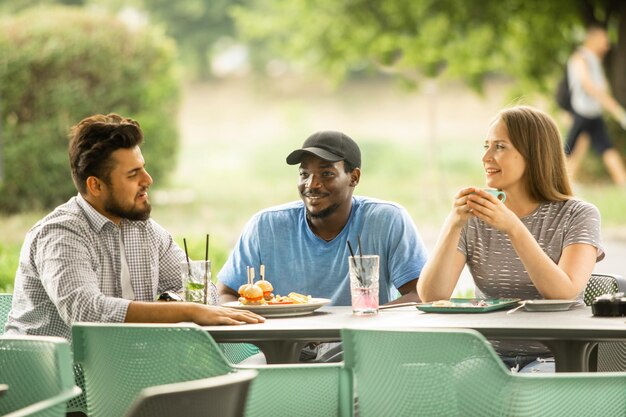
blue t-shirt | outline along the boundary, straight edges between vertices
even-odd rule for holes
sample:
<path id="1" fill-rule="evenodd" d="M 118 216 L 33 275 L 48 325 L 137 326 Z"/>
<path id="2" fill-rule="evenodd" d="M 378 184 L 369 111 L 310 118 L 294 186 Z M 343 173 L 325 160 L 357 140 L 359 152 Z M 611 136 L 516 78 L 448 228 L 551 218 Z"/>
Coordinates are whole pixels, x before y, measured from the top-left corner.
<path id="1" fill-rule="evenodd" d="M 338 236 L 327 242 L 313 233 L 306 220 L 304 204 L 300 201 L 294 202 L 264 210 L 253 216 L 244 229 L 237 244 L 217 277 L 221 282 L 235 291 L 247 281 L 246 266 L 255 267 L 257 279 L 260 263 L 265 265 L 266 279 L 272 283 L 275 294 L 285 295 L 293 291 L 317 298 L 330 298 L 332 305 L 351 305 L 350 295 L 347 239 L 357 251 L 357 238 L 360 234 L 363 255 L 380 255 L 379 285 L 380 289 L 379 303 L 384 304 L 395 298 L 397 294 L 396 289 L 419 276 L 427 258 L 427 252 L 414 224 L 405 209 L 394 203 L 354 196 L 352 208 L 348 222 Z"/>

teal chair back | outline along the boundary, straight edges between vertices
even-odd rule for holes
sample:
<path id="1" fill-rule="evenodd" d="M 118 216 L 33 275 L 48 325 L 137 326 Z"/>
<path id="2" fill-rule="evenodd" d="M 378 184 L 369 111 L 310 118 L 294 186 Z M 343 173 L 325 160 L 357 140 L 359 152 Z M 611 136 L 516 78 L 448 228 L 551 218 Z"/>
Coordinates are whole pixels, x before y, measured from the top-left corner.
<path id="1" fill-rule="evenodd" d="M 497 396 L 506 377 L 504 365 L 493 351 L 488 348 L 487 342 L 468 333 L 410 332 L 368 331 L 346 330 L 342 332 L 345 366 L 353 371 L 356 384 L 356 391 L 360 416 L 403 415 L 492 415 L 493 410 L 488 407 L 491 396 Z M 485 381 L 498 390 L 490 392 L 481 388 Z"/>
<path id="2" fill-rule="evenodd" d="M 428 329 L 404 330 L 367 330 L 347 329 L 342 332 L 345 366 L 353 373 L 360 417 L 389 415 L 398 416 L 475 416 L 587 416 L 591 415 L 614 416 L 626 416 L 626 374 L 605 373 L 543 374 L 511 374 L 505 367 L 487 340 L 478 332 L 471 330 L 446 330 Z"/>
<path id="3" fill-rule="evenodd" d="M 75 384 L 82 390 L 81 394 L 69 400 L 67 404 L 67 409 L 68 413 L 81 413 L 87 415 L 86 391 L 83 372 L 81 364 L 74 364 L 73 369 L 75 381 Z"/>
<path id="4" fill-rule="evenodd" d="M 78 323 L 73 326 L 72 332 L 75 363 L 82 367 L 86 390 L 88 415 L 92 417 L 104 416 L 111 417 L 124 415 L 141 390 L 151 386 L 187 381 L 227 374 L 233 370 L 212 338 L 198 326 L 190 325 L 127 324 L 93 323 Z"/>
<path id="5" fill-rule="evenodd" d="M 244 343 L 220 343 L 219 346 L 222 351 L 227 359 L 230 363 L 237 364 L 250 357 L 259 353 L 260 351 L 258 347 L 252 344 Z"/>
<path id="6" fill-rule="evenodd" d="M 0 397 L 0 415 L 17 416 L 65 416 L 67 400 L 80 394 L 80 389 L 74 385 L 74 380 L 72 370 L 72 356 L 69 343 L 63 338 L 31 336 L 2 336 L 0 340 L 0 383 L 8 385 L 9 390 Z"/>
<path id="7" fill-rule="evenodd" d="M 342 417 L 351 415 L 352 395 L 349 374 L 341 364 L 289 365 L 275 365 L 255 367 L 235 367 L 229 363 L 218 346 L 206 331 L 195 325 L 76 323 L 72 329 L 75 366 L 80 366 L 83 371 L 87 401 L 87 410 L 90 417 L 106 416 L 110 417 L 123 416 L 130 408 L 142 389 L 159 385 L 176 383 L 223 375 L 244 369 L 254 369 L 259 373 L 251 384 L 245 406 L 245 417 Z"/>
<path id="8" fill-rule="evenodd" d="M 0 293 L 0 335 L 4 334 L 5 329 L 5 325 L 7 321 L 8 315 L 11 308 L 12 302 L 12 294 L 6 293 Z"/>
<path id="9" fill-rule="evenodd" d="M 80 395 L 70 399 L 67 404 L 67 408 L 68 412 L 81 412 L 86 414 L 86 402 L 84 390 L 84 385 L 82 371 L 79 366 L 74 368 L 75 380 L 76 385 L 80 387 L 83 391 Z M 5 332 L 5 326 L 12 304 L 12 294 L 6 293 L 2 293 L 0 296 L 0 336 Z"/>
<path id="10" fill-rule="evenodd" d="M 353 397 L 351 375 L 342 364 L 291 364 L 289 365 L 274 365 L 250 367 L 258 371 L 258 376 L 252 381 L 245 410 L 245 417 L 352 417 Z"/>

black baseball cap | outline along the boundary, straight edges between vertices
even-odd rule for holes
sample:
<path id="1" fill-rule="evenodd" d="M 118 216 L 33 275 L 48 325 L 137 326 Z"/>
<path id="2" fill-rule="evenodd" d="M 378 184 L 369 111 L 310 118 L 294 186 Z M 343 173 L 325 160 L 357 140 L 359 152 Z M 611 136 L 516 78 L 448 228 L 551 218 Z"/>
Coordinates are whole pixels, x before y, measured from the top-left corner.
<path id="1" fill-rule="evenodd" d="M 300 163 L 305 154 L 312 154 L 328 162 L 346 161 L 352 166 L 361 168 L 361 155 L 360 150 L 356 142 L 346 135 L 340 132 L 334 131 L 321 131 L 313 134 L 306 139 L 301 148 L 293 151 L 287 156 L 286 161 L 289 165 L 294 165 Z"/>

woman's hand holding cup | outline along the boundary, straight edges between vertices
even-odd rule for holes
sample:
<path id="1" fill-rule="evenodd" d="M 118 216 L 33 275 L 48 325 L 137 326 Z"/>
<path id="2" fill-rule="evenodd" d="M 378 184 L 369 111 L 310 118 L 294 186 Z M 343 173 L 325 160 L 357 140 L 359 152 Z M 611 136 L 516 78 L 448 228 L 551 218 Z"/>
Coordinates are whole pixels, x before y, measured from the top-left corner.
<path id="1" fill-rule="evenodd" d="M 506 199 L 505 193 L 501 191 L 493 189 L 475 189 L 475 191 L 468 196 L 468 206 L 471 210 L 472 214 L 491 226 L 504 232 L 508 233 L 519 221 L 516 215 L 506 207 L 503 203 Z"/>
<path id="2" fill-rule="evenodd" d="M 457 227 L 463 227 L 469 218 L 473 216 L 472 210 L 468 203 L 469 196 L 473 194 L 478 189 L 474 187 L 469 187 L 460 190 L 456 195 L 453 205 L 453 210 L 451 214 L 453 224 Z"/>
<path id="3" fill-rule="evenodd" d="M 503 191 L 489 188 L 468 187 L 459 191 L 455 197 L 453 208 L 454 218 L 455 216 L 454 224 L 458 227 L 463 227 L 469 218 L 478 214 L 473 211 L 478 210 L 479 214 L 495 207 L 488 204 L 498 205 L 506 200 L 506 195 Z"/>

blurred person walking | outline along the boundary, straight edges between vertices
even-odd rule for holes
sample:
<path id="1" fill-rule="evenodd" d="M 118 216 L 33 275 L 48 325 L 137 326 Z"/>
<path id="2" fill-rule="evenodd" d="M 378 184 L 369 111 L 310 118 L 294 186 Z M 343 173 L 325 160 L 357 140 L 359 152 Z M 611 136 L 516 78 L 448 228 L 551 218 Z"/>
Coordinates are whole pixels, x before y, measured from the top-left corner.
<path id="1" fill-rule="evenodd" d="M 626 131 L 626 112 L 611 94 L 602 65 L 602 60 L 610 48 L 607 30 L 597 22 L 588 26 L 584 42 L 572 55 L 568 61 L 567 72 L 570 91 L 573 122 L 566 139 L 565 152 L 568 157 L 568 168 L 573 179 L 590 144 L 601 157 L 613 181 L 619 186 L 626 187 L 626 171 L 621 156 L 614 146 L 602 116 L 604 110 L 608 111 Z M 580 135 L 588 134 L 590 142 L 585 139 L 579 140 Z"/>

